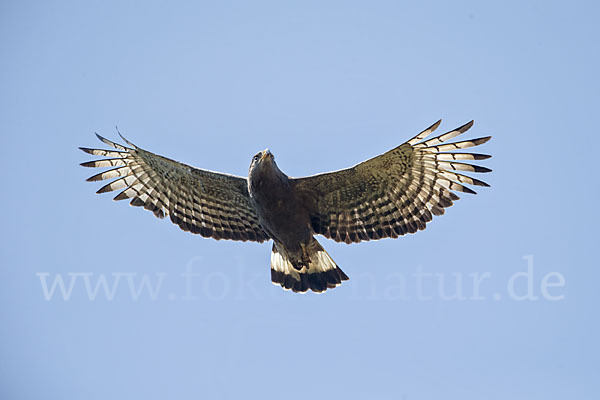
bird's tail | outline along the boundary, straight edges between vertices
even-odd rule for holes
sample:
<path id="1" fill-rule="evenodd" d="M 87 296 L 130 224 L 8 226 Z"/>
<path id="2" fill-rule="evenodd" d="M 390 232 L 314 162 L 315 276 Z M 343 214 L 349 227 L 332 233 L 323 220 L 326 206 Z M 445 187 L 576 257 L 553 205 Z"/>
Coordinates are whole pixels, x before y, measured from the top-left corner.
<path id="1" fill-rule="evenodd" d="M 291 290 L 295 292 L 305 292 L 309 289 L 315 292 L 323 292 L 328 289 L 336 287 L 349 278 L 337 265 L 328 253 L 323 248 L 313 236 L 309 242 L 309 244 L 303 247 L 303 262 L 296 266 L 292 262 L 284 249 L 278 249 L 274 243 L 271 256 L 271 278 L 273 283 L 281 286 L 287 290 Z"/>

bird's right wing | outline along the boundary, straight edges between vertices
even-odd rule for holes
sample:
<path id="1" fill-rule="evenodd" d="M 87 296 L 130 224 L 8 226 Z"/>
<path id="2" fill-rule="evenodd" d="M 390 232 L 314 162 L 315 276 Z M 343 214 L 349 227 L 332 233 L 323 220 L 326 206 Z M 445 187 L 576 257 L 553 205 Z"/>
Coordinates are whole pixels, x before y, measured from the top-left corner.
<path id="1" fill-rule="evenodd" d="M 472 121 L 456 129 L 433 138 L 425 139 L 440 125 L 439 121 L 403 144 L 385 153 L 347 169 L 292 180 L 298 195 L 302 197 L 310 215 L 312 228 L 317 233 L 336 240 L 348 243 L 396 237 L 424 229 L 433 216 L 444 214 L 444 208 L 451 206 L 458 196 L 452 192 L 476 193 L 464 184 L 488 187 L 487 183 L 453 171 L 489 172 L 490 169 L 462 162 L 487 159 L 488 155 L 462 152 L 462 149 L 477 146 L 488 141 L 490 137 L 481 138 L 450 143 L 445 142 L 466 132 L 472 125 Z"/>
<path id="2" fill-rule="evenodd" d="M 185 231 L 216 239 L 225 239 L 262 242 L 270 238 L 259 225 L 257 216 L 248 192 L 247 182 L 245 178 L 195 168 L 152 153 L 137 147 L 123 138 L 131 147 L 123 146 L 97 135 L 100 140 L 117 150 L 79 148 L 87 153 L 108 158 L 81 163 L 86 167 L 116 167 L 88 178 L 88 182 L 118 178 L 99 189 L 96 193 L 101 193 L 124 189 L 113 200 L 131 199 L 130 205 L 142 206 L 160 218 L 169 215 L 172 222 Z"/>

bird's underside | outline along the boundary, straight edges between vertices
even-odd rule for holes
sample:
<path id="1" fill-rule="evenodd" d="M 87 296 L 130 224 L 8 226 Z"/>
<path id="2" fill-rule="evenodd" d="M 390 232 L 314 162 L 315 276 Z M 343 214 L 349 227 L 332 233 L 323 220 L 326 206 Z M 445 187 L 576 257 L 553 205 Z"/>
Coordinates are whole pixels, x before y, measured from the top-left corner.
<path id="1" fill-rule="evenodd" d="M 274 243 L 271 258 L 271 276 L 273 283 L 296 292 L 321 291 L 335 287 L 348 278 L 312 235 L 319 234 L 339 242 L 351 243 L 397 237 L 422 230 L 434 215 L 440 215 L 459 198 L 454 192 L 476 193 L 466 185 L 489 186 L 483 182 L 461 172 L 490 172 L 488 168 L 473 165 L 467 162 L 488 159 L 489 155 L 466 152 L 462 150 L 486 143 L 490 137 L 446 143 L 471 128 L 473 121 L 436 137 L 426 139 L 439 125 L 440 121 L 396 148 L 347 169 L 301 178 L 291 178 L 280 171 L 271 153 L 267 150 L 254 155 L 247 178 L 195 168 L 152 153 L 137 147 L 123 138 L 128 146 L 120 145 L 97 135 L 99 139 L 115 150 L 81 148 L 84 152 L 106 158 L 82 163 L 85 167 L 115 167 L 90 177 L 88 182 L 117 178 L 99 189 L 97 194 L 122 189 L 114 200 L 130 199 L 130 205 L 144 207 L 160 218 L 167 216 L 182 229 L 209 238 L 261 242 L 272 239 Z"/>

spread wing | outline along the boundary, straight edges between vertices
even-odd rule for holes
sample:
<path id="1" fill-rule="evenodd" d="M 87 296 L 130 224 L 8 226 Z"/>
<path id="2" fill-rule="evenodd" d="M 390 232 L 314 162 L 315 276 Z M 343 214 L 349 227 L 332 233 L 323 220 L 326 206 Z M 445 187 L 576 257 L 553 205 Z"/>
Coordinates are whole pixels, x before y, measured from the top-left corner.
<path id="1" fill-rule="evenodd" d="M 477 146 L 488 141 L 492 137 L 487 137 L 450 143 L 445 142 L 465 132 L 473 125 L 472 121 L 456 129 L 433 138 L 425 140 L 440 124 L 441 120 L 405 143 L 383 154 L 347 169 L 303 178 L 294 179 L 295 189 L 306 205 L 310 214 L 312 227 L 315 232 L 337 241 L 349 243 L 386 238 L 392 238 L 422 230 L 434 215 L 440 215 L 459 198 L 453 191 L 475 194 L 473 190 L 464 185 L 490 186 L 484 182 L 453 171 L 490 172 L 490 169 L 461 162 L 488 159 L 489 155 L 461 152 L 466 148 Z"/>
<path id="2" fill-rule="evenodd" d="M 120 145 L 97 135 L 100 140 L 117 150 L 79 148 L 87 153 L 108 158 L 81 163 L 86 167 L 116 167 L 90 177 L 87 181 L 95 181 L 118 178 L 99 189 L 96 193 L 101 193 L 124 189 L 113 200 L 131 199 L 130 204 L 134 206 L 142 206 L 160 218 L 169 215 L 172 222 L 185 231 L 216 239 L 246 240 L 261 242 L 268 240 L 268 236 L 259 225 L 257 216 L 248 193 L 247 182 L 245 178 L 195 168 L 149 152 L 137 147 L 121 136 L 130 147 Z"/>

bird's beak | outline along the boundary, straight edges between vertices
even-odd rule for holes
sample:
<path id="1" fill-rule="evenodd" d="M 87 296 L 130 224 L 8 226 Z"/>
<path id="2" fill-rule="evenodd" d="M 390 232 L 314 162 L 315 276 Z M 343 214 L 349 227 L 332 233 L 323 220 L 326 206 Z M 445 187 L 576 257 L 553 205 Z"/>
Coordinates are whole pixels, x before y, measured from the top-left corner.
<path id="1" fill-rule="evenodd" d="M 268 150 L 270 149 L 267 149 L 262 152 L 261 161 L 262 161 L 266 159 L 272 159 L 273 157 L 272 153 Z"/>

